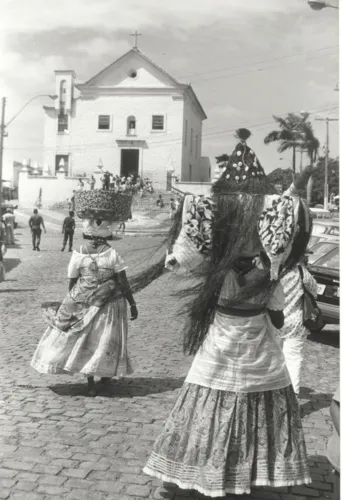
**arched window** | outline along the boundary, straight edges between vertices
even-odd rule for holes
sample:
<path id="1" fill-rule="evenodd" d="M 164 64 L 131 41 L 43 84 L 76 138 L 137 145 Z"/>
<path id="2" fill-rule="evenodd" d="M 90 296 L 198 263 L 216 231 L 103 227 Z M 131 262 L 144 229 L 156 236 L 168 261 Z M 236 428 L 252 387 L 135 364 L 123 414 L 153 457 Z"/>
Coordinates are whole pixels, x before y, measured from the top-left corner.
<path id="1" fill-rule="evenodd" d="M 136 135 L 136 120 L 134 116 L 129 116 L 127 119 L 127 135 Z"/>

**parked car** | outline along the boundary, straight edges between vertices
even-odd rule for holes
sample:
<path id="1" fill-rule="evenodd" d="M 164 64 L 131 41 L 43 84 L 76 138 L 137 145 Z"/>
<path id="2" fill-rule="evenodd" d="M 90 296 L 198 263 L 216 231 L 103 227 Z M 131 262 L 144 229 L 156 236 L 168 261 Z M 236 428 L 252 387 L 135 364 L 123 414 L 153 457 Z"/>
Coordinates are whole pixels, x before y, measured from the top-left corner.
<path id="1" fill-rule="evenodd" d="M 1 204 L 0 215 L 0 217 L 5 214 L 8 208 L 10 208 L 14 211 L 15 210 L 18 208 L 18 205 L 15 206 L 9 203 L 5 202 Z M 15 219 L 14 224 L 14 229 L 17 229 L 18 225 L 17 221 Z"/>
<path id="2" fill-rule="evenodd" d="M 308 244 L 308 249 L 310 249 L 311 250 L 313 246 L 314 246 L 320 242 L 333 242 L 339 244 L 339 236 L 331 235 L 323 234 L 325 235 L 315 235 L 311 236 L 310 240 Z"/>
<path id="3" fill-rule="evenodd" d="M 318 283 L 317 295 L 317 301 L 323 315 L 324 322 L 331 324 L 339 324 L 340 283 L 339 272 L 339 243 L 335 241 L 331 241 L 325 240 L 318 243 L 311 248 L 311 253 L 309 257 L 309 267 L 310 271 Z"/>
<path id="4" fill-rule="evenodd" d="M 310 208 L 310 210 L 314 218 L 319 219 L 331 219 L 332 215 L 330 211 L 322 208 Z"/>
<path id="5" fill-rule="evenodd" d="M 340 232 L 340 227 L 339 222 L 331 221 L 320 221 L 316 220 L 313 224 L 312 235 L 328 235 L 339 236 Z"/>

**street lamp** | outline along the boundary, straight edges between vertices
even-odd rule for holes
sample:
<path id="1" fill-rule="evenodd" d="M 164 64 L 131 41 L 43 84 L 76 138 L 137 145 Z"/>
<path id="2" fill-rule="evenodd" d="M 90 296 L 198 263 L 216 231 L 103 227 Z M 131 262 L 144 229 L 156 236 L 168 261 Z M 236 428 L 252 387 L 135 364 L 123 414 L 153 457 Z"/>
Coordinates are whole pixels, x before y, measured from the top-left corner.
<path id="1" fill-rule="evenodd" d="M 0 210 L 1 212 L 2 196 L 2 181 L 3 159 L 4 141 L 4 137 L 8 136 L 6 129 L 25 108 L 29 104 L 34 100 L 40 97 L 48 97 L 54 100 L 59 97 L 56 95 L 44 94 L 40 94 L 33 97 L 28 101 L 26 103 L 10 120 L 6 125 L 5 122 L 5 115 L 6 99 L 4 96 L 2 99 L 1 113 L 0 130 Z"/>
<path id="2" fill-rule="evenodd" d="M 312 10 L 319 11 L 324 10 L 322 9 L 328 8 L 339 9 L 339 7 L 327 3 L 323 1 L 309 0 L 308 0 L 308 4 Z"/>

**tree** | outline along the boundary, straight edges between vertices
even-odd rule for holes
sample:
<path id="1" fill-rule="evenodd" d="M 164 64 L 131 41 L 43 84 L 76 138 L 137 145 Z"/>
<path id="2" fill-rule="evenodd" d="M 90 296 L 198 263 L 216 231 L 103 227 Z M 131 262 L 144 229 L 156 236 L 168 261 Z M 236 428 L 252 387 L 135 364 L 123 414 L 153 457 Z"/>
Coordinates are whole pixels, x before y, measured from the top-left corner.
<path id="1" fill-rule="evenodd" d="M 312 124 L 308 119 L 309 113 L 298 115 L 289 112 L 286 118 L 275 116 L 273 117 L 279 126 L 279 130 L 273 130 L 264 139 L 265 144 L 269 144 L 273 142 L 279 142 L 278 152 L 282 153 L 288 150 L 292 149 L 292 162 L 293 176 L 295 176 L 296 168 L 296 151 L 299 150 L 306 151 L 310 159 L 311 164 L 312 166 L 316 158 L 319 147 L 319 141 L 314 135 Z"/>
<path id="2" fill-rule="evenodd" d="M 277 168 L 267 175 L 269 181 L 274 185 L 279 184 L 282 186 L 282 190 L 285 191 L 291 185 L 292 181 L 292 169 L 287 169 Z"/>
<path id="3" fill-rule="evenodd" d="M 318 204 L 323 204 L 324 198 L 325 167 L 325 158 L 321 157 L 318 161 L 317 166 L 313 169 L 313 173 L 312 177 L 313 181 L 312 198 L 313 205 Z M 335 195 L 339 194 L 339 158 L 334 159 L 329 159 L 328 170 L 328 174 L 329 194 L 334 193 Z"/>

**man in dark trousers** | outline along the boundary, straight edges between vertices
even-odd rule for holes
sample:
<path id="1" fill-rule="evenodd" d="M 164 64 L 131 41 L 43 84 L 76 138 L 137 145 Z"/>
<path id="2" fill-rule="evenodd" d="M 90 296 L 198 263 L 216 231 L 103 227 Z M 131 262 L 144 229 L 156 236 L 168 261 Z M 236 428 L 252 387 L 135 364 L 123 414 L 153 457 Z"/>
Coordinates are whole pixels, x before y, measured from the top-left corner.
<path id="1" fill-rule="evenodd" d="M 62 234 L 64 234 L 63 245 L 61 250 L 62 252 L 64 251 L 67 244 L 69 238 L 69 252 L 73 251 L 72 250 L 73 242 L 73 238 L 75 229 L 75 225 L 74 212 L 70 210 L 69 215 L 69 216 L 64 219 L 62 230 Z"/>
<path id="2" fill-rule="evenodd" d="M 29 225 L 31 229 L 33 250 L 41 251 L 40 250 L 40 245 L 41 235 L 42 231 L 41 226 L 43 227 L 45 233 L 46 233 L 45 224 L 44 226 L 44 221 L 41 215 L 38 214 L 38 209 L 34 209 L 33 211 L 33 215 L 30 217 L 29 221 Z"/>

